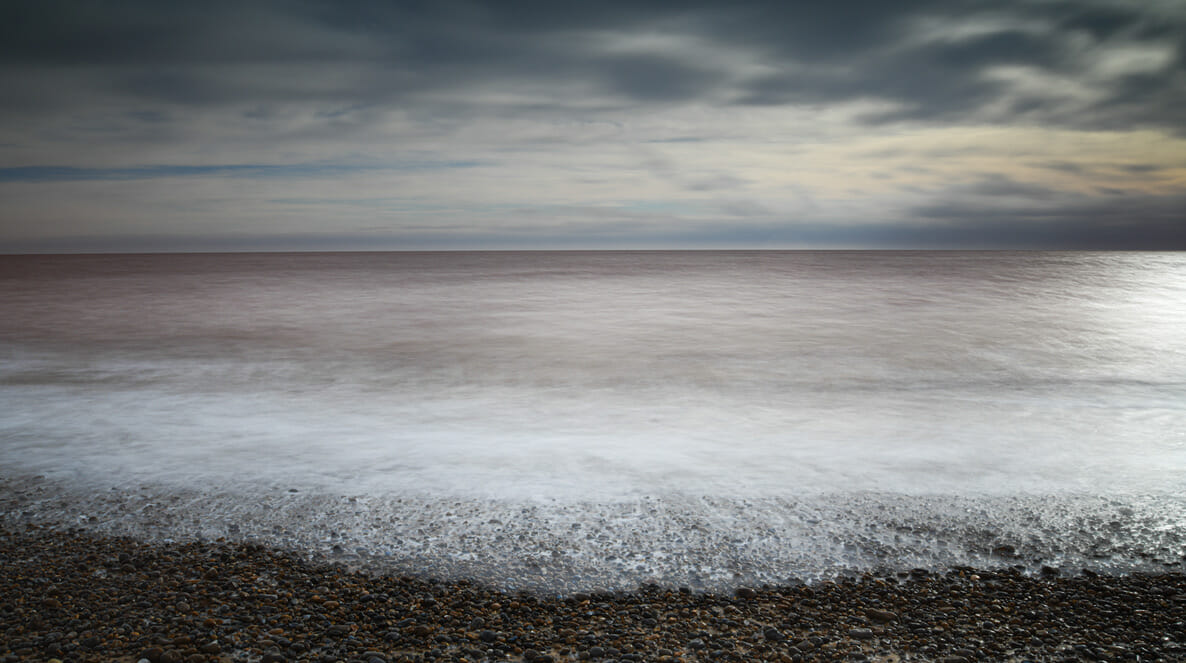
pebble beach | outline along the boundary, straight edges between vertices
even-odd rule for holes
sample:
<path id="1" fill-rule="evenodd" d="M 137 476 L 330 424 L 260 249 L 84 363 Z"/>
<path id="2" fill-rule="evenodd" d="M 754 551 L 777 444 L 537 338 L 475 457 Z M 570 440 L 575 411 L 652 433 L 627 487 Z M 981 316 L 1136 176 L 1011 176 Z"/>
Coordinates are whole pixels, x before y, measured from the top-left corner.
<path id="1" fill-rule="evenodd" d="M 942 572 L 873 573 L 802 585 L 739 587 L 732 592 L 706 593 L 648 583 L 628 592 L 551 594 L 497 591 L 472 581 L 366 574 L 340 566 L 313 563 L 261 545 L 225 542 L 151 543 L 44 525 L 10 524 L 0 530 L 0 661 L 122 661 L 160 663 L 319 661 L 390 663 L 401 661 L 596 661 L 602 663 L 650 661 L 945 661 L 1186 661 L 1186 576 L 1176 573 L 1111 576 L 1084 571 L 1072 574 L 1048 567 L 1036 575 L 1014 568 L 987 570 L 959 567 Z"/>

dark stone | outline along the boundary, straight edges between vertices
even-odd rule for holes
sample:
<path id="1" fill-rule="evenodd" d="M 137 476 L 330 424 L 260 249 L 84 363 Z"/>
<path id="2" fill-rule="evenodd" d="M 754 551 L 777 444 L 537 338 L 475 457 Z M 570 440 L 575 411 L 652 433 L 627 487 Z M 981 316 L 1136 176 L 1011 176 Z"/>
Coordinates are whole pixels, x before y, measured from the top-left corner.
<path id="1" fill-rule="evenodd" d="M 479 638 L 486 643 L 491 643 L 495 642 L 498 638 L 497 632 L 490 630 L 484 630 L 479 634 Z"/>
<path id="2" fill-rule="evenodd" d="M 748 600 L 756 598 L 757 592 L 751 588 L 742 586 L 737 588 L 735 591 L 735 595 L 739 598 Z"/>
<path id="3" fill-rule="evenodd" d="M 773 627 L 764 628 L 763 635 L 767 641 L 778 642 L 785 640 L 786 636 L 782 634 L 779 630 Z"/>

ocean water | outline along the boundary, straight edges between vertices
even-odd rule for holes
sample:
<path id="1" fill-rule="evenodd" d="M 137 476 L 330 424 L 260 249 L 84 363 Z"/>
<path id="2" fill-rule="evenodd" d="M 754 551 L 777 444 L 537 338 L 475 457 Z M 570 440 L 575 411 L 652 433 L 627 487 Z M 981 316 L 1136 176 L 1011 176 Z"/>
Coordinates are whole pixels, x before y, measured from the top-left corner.
<path id="1" fill-rule="evenodd" d="M 704 252 L 520 252 L 38 256 L 0 256 L 0 517 L 10 521 L 52 521 L 152 539 L 226 538 L 258 541 L 372 570 L 473 577 L 505 587 L 553 590 L 628 588 L 649 580 L 700 588 L 830 577 L 842 573 L 956 565 L 1090 568 L 1101 572 L 1181 569 L 1186 547 L 1186 254 L 1045 252 Z"/>

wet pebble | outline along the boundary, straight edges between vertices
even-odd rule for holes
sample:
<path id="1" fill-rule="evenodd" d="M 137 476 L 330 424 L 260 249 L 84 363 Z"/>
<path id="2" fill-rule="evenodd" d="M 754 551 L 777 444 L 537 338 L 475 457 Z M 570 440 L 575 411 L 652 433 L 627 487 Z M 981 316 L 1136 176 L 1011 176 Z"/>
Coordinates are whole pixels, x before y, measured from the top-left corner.
<path id="1" fill-rule="evenodd" d="M 840 578 L 833 582 L 739 589 L 727 595 L 697 593 L 652 583 L 630 593 L 583 592 L 566 597 L 501 592 L 472 582 L 364 575 L 339 566 L 317 566 L 257 545 L 219 543 L 154 544 L 23 526 L 0 530 L 0 662 L 54 658 L 76 662 L 121 660 L 151 663 L 275 663 L 298 660 L 379 663 L 480 660 L 544 663 L 559 661 L 710 661 L 726 663 L 753 660 L 947 661 L 1016 660 L 1186 660 L 1186 579 L 1175 573 L 1118 577 L 1048 572 L 1031 577 L 1016 571 L 959 569 Z"/>

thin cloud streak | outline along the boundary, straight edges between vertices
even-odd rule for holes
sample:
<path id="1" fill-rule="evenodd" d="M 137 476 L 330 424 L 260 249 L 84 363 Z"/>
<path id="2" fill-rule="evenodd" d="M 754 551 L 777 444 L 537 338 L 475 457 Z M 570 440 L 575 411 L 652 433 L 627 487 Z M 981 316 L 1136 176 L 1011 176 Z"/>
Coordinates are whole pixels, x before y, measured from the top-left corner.
<path id="1" fill-rule="evenodd" d="M 161 165 L 115 168 L 87 168 L 67 166 L 33 166 L 0 168 L 0 182 L 60 182 L 102 180 L 133 180 L 163 178 L 216 176 L 242 178 L 301 178 L 342 176 L 367 171 L 396 170 L 437 170 L 475 167 L 483 164 L 479 162 L 425 162 L 394 165 L 298 164 L 235 164 L 213 165 Z"/>

